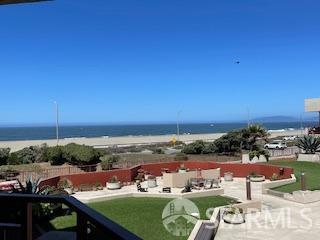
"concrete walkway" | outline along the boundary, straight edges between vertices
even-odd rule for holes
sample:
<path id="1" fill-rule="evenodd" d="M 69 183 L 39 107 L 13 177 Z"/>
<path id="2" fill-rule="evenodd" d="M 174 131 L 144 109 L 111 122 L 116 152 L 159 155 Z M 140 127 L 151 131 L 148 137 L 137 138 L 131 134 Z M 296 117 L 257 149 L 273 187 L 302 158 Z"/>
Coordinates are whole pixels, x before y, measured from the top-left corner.
<path id="1" fill-rule="evenodd" d="M 246 223 L 241 225 L 234 225 L 226 224 L 222 221 L 216 236 L 214 240 L 245 240 L 249 239 L 280 240 L 288 240 L 301 239 L 305 240 L 314 239 L 318 239 L 320 235 L 320 203 L 307 204 L 305 205 L 284 200 L 283 199 L 267 195 L 262 195 L 261 190 L 261 183 L 252 183 L 252 194 L 253 200 L 261 200 L 263 204 L 263 208 L 261 213 L 247 215 Z M 225 190 L 226 195 L 246 200 L 246 196 L 245 179 L 237 179 L 233 182 L 223 182 L 222 185 Z"/>

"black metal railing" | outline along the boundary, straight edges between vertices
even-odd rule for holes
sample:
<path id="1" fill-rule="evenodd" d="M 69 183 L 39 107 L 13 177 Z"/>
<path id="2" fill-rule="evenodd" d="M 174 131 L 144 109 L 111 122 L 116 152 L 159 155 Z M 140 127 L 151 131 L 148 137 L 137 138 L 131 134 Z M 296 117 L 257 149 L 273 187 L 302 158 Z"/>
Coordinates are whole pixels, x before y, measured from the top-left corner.
<path id="1" fill-rule="evenodd" d="M 6 209 L 6 204 L 15 203 L 21 206 L 21 220 L 17 223 L 0 223 L 0 229 L 5 230 L 16 228 L 20 230 L 20 239 L 29 240 L 33 239 L 32 205 L 36 203 L 45 203 L 64 204 L 77 214 L 76 231 L 76 239 L 81 240 L 88 239 L 88 231 L 87 231 L 89 224 L 95 227 L 99 232 L 104 233 L 105 239 L 134 240 L 142 239 L 137 236 L 111 220 L 71 196 L 49 196 L 29 194 L 18 194 L 0 193 L 0 208 Z"/>
<path id="2" fill-rule="evenodd" d="M 23 3 L 30 3 L 37 2 L 48 1 L 52 1 L 50 0 L 0 0 L 0 5 L 14 4 Z"/>

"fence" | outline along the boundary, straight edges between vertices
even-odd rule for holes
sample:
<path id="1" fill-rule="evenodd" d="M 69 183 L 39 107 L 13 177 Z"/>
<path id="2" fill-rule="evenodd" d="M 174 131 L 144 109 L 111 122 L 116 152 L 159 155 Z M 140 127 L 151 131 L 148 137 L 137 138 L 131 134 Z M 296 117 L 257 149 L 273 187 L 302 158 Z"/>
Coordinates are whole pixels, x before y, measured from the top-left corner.
<path id="1" fill-rule="evenodd" d="M 296 154 L 300 153 L 300 149 L 297 147 L 288 147 L 290 148 L 282 149 L 277 149 L 269 150 L 270 154 L 271 157 L 275 157 L 288 156 L 296 155 Z"/>
<path id="2" fill-rule="evenodd" d="M 51 178 L 59 176 L 77 174 L 82 173 L 95 172 L 99 172 L 103 171 L 100 165 L 98 163 L 97 165 L 75 166 L 67 166 L 55 167 L 34 171 L 20 171 L 20 174 L 17 176 L 19 180 L 23 182 L 30 177 L 34 179 L 40 178 L 43 179 Z M 146 160 L 134 161 L 121 161 L 113 165 L 114 169 L 119 169 L 130 168 L 138 165 L 142 165 L 150 163 L 168 163 L 173 161 L 173 158 L 165 158 L 161 159 Z M 206 156 L 197 156 L 193 157 L 189 155 L 189 161 L 203 161 L 226 162 L 231 162 L 236 160 L 240 160 L 240 158 L 236 156 L 210 156 L 212 157 Z"/>
<path id="3" fill-rule="evenodd" d="M 98 165 L 87 165 L 85 166 L 73 166 L 53 167 L 51 168 L 34 171 L 20 171 L 18 176 L 17 176 L 20 181 L 24 181 L 31 177 L 34 179 L 40 178 L 43 179 L 50 178 L 58 176 L 74 174 L 100 171 L 102 170 L 100 166 Z"/>

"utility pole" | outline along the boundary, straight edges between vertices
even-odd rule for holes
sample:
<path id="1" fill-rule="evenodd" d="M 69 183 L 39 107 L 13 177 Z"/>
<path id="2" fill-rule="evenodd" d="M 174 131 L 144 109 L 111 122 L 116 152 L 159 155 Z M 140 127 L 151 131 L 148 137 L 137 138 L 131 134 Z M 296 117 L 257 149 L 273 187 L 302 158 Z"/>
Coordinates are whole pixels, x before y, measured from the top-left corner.
<path id="1" fill-rule="evenodd" d="M 178 111 L 177 114 L 177 140 L 180 141 L 180 117 L 181 111 Z"/>
<path id="2" fill-rule="evenodd" d="M 55 101 L 54 100 L 56 115 L 56 144 L 58 147 L 59 143 L 59 106 L 57 102 Z"/>
<path id="3" fill-rule="evenodd" d="M 251 123 L 249 122 L 251 122 L 250 119 L 250 111 L 248 107 L 247 110 L 247 125 L 249 129 Z"/>

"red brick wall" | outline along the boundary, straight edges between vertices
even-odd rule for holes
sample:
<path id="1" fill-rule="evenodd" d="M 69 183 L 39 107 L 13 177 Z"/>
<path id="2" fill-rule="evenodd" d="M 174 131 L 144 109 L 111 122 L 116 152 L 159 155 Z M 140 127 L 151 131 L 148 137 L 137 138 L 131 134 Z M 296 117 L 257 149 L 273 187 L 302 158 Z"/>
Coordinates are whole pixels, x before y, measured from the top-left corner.
<path id="1" fill-rule="evenodd" d="M 264 175 L 269 179 L 274 173 L 279 175 L 281 167 L 277 166 L 268 165 L 262 164 L 251 164 L 229 163 L 219 163 L 208 161 L 186 161 L 184 162 L 156 163 L 145 164 L 131 168 L 125 169 L 120 169 L 101 172 L 83 173 L 62 176 L 49 179 L 42 181 L 40 185 L 49 185 L 56 186 L 59 179 L 63 178 L 67 178 L 72 181 L 74 186 L 78 186 L 81 184 L 93 184 L 98 182 L 105 185 L 108 180 L 113 176 L 117 176 L 121 182 L 126 182 L 133 181 L 136 176 L 139 169 L 144 169 L 152 174 L 157 176 L 161 176 L 161 168 L 167 168 L 171 171 L 175 171 L 183 163 L 186 168 L 193 169 L 210 169 L 221 168 L 221 176 L 223 176 L 225 172 L 233 172 L 235 177 L 245 177 L 253 172 Z M 293 173 L 293 168 L 284 168 L 284 174 L 281 178 L 290 178 Z"/>
<path id="2" fill-rule="evenodd" d="M 98 182 L 104 185 L 114 176 L 115 176 L 122 182 L 127 182 L 131 181 L 133 177 L 131 174 L 131 169 L 118 169 L 120 170 L 115 170 L 99 172 L 85 173 L 61 176 L 61 178 L 67 178 L 72 182 L 74 186 L 78 186 L 85 183 L 86 184 L 93 184 Z"/>
<path id="3" fill-rule="evenodd" d="M 57 186 L 58 181 L 59 183 L 60 177 L 60 176 L 56 177 L 55 177 L 47 179 L 41 181 L 39 185 L 40 187 L 40 188 L 46 185 L 51 186 Z"/>
<path id="4" fill-rule="evenodd" d="M 151 172 L 149 173 L 156 176 L 160 176 L 162 175 L 161 172 L 162 169 L 165 168 L 169 169 L 169 171 L 173 171 L 177 170 L 180 166 L 180 163 L 178 162 L 170 162 L 168 163 L 154 163 L 141 165 L 141 169 L 145 170 L 146 171 Z"/>

